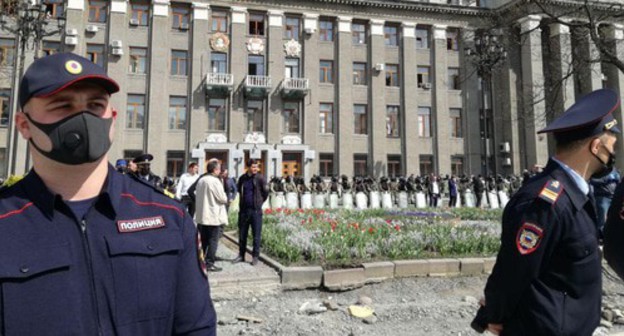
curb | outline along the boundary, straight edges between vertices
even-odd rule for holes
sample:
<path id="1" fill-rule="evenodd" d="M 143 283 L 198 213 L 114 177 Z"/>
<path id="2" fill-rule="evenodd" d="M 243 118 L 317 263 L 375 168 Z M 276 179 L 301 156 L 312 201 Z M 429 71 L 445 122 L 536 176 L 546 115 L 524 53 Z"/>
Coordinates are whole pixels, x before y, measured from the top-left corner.
<path id="1" fill-rule="evenodd" d="M 417 277 L 439 277 L 474 276 L 491 273 L 496 257 L 472 258 L 449 258 L 405 260 L 387 261 L 363 263 L 360 267 L 336 270 L 325 270 L 320 266 L 295 266 L 291 267 L 285 266 L 261 252 L 259 259 L 279 273 L 281 280 L 282 289 L 289 290 L 316 288 L 322 287 L 331 291 L 343 291 L 361 287 L 367 284 L 378 283 L 394 278 Z M 238 246 L 238 241 L 233 231 L 222 234 L 225 238 Z M 247 247 L 247 253 L 252 253 L 251 249 Z"/>

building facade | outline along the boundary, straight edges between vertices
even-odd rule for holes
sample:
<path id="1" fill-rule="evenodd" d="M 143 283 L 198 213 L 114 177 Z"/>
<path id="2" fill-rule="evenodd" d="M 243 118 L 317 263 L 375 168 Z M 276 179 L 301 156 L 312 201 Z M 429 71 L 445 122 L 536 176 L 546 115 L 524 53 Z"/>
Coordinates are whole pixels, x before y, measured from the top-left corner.
<path id="1" fill-rule="evenodd" d="M 570 32 L 567 26 L 544 22 L 544 17 L 509 10 L 513 2 L 498 7 L 469 1 L 402 1 L 308 0 L 294 1 L 270 0 L 210 1 L 44 0 L 51 19 L 61 15 L 67 20 L 64 32 L 43 39 L 40 56 L 59 51 L 69 51 L 85 56 L 104 67 L 122 86 L 111 102 L 119 111 L 110 159 L 133 157 L 145 151 L 154 155 L 152 170 L 159 175 L 178 176 L 189 161 L 198 161 L 203 169 L 205 160 L 215 157 L 223 161 L 234 175 L 242 174 L 246 158 L 260 158 L 265 175 L 331 176 L 336 174 L 386 176 L 438 174 L 510 174 L 546 161 L 551 150 L 548 139 L 534 133 L 548 121 L 547 109 L 560 110 L 572 103 L 577 95 L 605 85 L 619 89 L 622 73 L 599 63 L 581 75 L 585 80 L 569 80 L 557 93 L 545 92 L 546 75 L 563 77 L 573 52 Z M 0 36 L 0 97 L 3 109 L 0 132 L 0 175 L 24 172 L 28 167 L 26 143 L 6 128 L 15 104 L 12 98 L 19 77 L 17 37 L 3 30 Z M 514 18 L 500 38 L 507 41 L 507 57 L 492 74 L 491 86 L 483 84 L 464 50 L 473 46 L 475 33 L 503 15 Z M 622 26 L 612 24 L 610 32 L 616 51 L 621 52 Z M 36 54 L 30 49 L 26 51 L 26 67 Z M 595 50 L 587 39 L 583 49 L 592 54 Z M 558 99 L 538 99 L 547 95 Z"/>

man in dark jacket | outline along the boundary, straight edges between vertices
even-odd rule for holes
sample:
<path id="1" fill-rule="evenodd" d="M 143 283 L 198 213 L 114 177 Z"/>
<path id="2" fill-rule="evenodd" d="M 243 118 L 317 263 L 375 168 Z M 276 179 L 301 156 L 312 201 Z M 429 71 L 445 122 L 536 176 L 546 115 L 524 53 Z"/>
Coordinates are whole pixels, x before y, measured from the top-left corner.
<path id="1" fill-rule="evenodd" d="M 247 166 L 247 172 L 238 179 L 237 188 L 240 193 L 240 200 L 239 205 L 240 209 L 238 222 L 239 234 L 239 255 L 233 262 L 240 262 L 244 261 L 249 228 L 251 225 L 253 240 L 252 265 L 257 265 L 260 252 L 261 233 L 262 225 L 262 205 L 268 197 L 268 190 L 266 185 L 266 181 L 263 175 L 258 173 L 259 169 L 259 164 L 257 160 L 253 159 L 249 159 L 246 164 Z"/>

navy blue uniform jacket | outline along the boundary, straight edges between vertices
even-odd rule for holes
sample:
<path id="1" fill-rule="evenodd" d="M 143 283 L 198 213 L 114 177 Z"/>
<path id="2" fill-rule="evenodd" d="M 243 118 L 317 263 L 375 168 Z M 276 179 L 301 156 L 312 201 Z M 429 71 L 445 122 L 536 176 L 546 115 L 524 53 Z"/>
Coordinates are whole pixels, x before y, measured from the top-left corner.
<path id="1" fill-rule="evenodd" d="M 106 184 L 94 205 L 85 216 L 84 220 L 78 220 L 60 197 L 51 193 L 33 170 L 17 184 L 0 192 L 0 335 L 215 335 L 216 317 L 210 296 L 209 285 L 199 263 L 197 249 L 197 232 L 190 217 L 178 203 L 128 176 L 117 173 L 110 165 Z"/>
<path id="2" fill-rule="evenodd" d="M 550 160 L 543 173 L 535 177 L 514 195 L 504 210 L 501 244 L 496 263 L 485 287 L 486 315 L 489 323 L 503 323 L 503 335 L 591 335 L 599 323 L 601 300 L 601 259 L 595 222 L 595 210 L 587 195 L 583 194 L 571 178 L 557 162 Z"/>

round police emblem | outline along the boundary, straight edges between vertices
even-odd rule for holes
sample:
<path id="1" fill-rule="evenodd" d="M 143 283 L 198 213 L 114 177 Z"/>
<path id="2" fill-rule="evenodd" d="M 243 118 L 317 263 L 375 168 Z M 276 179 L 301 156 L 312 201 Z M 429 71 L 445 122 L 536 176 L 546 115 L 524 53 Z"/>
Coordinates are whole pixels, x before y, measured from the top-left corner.
<path id="1" fill-rule="evenodd" d="M 78 62 L 74 60 L 70 60 L 65 63 L 65 69 L 71 74 L 76 75 L 81 73 L 82 71 L 82 65 Z"/>

